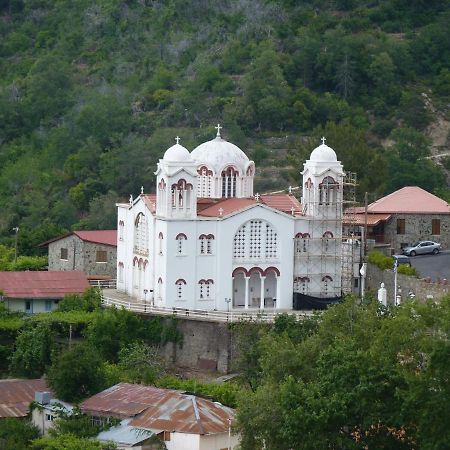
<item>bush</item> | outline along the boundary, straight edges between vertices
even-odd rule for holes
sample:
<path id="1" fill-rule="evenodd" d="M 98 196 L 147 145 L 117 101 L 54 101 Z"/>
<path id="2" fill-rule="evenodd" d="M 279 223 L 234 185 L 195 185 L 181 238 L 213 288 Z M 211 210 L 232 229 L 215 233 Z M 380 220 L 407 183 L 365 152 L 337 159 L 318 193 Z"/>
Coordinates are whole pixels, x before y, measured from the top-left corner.
<path id="1" fill-rule="evenodd" d="M 417 269 L 413 266 L 410 266 L 402 264 L 404 265 L 398 265 L 398 272 L 399 274 L 403 274 L 409 276 L 413 276 L 418 277 L 419 273 L 418 275 Z"/>
<path id="2" fill-rule="evenodd" d="M 394 261 L 392 257 L 387 256 L 382 253 L 378 251 L 375 250 L 368 253 L 368 262 L 375 265 L 381 269 L 383 270 L 388 269 L 392 269 L 393 267 Z"/>
<path id="3" fill-rule="evenodd" d="M 67 312 L 68 311 L 84 311 L 91 312 L 96 310 L 101 307 L 101 292 L 96 288 L 93 287 L 86 289 L 83 295 L 72 294 L 66 295 L 63 299 L 59 304 L 59 310 Z"/>

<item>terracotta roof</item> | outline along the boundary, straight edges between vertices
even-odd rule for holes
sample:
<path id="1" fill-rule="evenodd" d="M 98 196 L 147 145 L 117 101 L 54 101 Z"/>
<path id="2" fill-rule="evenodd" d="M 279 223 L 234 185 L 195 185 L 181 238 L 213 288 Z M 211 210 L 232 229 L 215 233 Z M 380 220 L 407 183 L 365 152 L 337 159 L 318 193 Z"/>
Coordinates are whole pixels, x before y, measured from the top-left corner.
<path id="1" fill-rule="evenodd" d="M 152 214 L 156 213 L 156 194 L 141 194 L 141 198 L 142 198 L 145 204 Z"/>
<path id="2" fill-rule="evenodd" d="M 344 214 L 344 224 L 363 226 L 365 225 L 365 214 Z M 393 214 L 367 214 L 367 226 L 376 226 L 382 221 L 388 220 Z"/>
<path id="3" fill-rule="evenodd" d="M 255 200 L 252 198 L 229 198 L 225 199 L 222 199 L 218 201 L 210 206 L 203 209 L 197 212 L 198 216 L 205 217 L 219 217 L 226 216 L 244 209 L 255 204 Z"/>
<path id="4" fill-rule="evenodd" d="M 6 379 L 4 380 L 0 380 L 0 418 L 13 417 L 25 417 L 29 412 L 29 406 L 32 401 L 34 401 L 36 391 L 46 391 L 51 392 L 48 387 L 45 380 L 41 379 L 24 380 L 12 379 Z"/>
<path id="5" fill-rule="evenodd" d="M 41 243 L 39 246 L 45 246 L 51 243 L 65 238 L 72 235 L 75 235 L 85 242 L 89 242 L 107 245 L 113 246 L 117 246 L 117 230 L 95 230 L 79 231 L 77 230 Z"/>
<path id="6" fill-rule="evenodd" d="M 133 417 L 154 405 L 169 392 L 176 392 L 137 384 L 120 383 L 106 390 L 99 393 L 81 403 L 80 407 L 83 412 L 92 414 L 103 415 L 109 415 L 121 418 Z"/>
<path id="7" fill-rule="evenodd" d="M 0 272 L 0 289 L 4 291 L 6 297 L 11 298 L 43 298 L 54 299 L 63 298 L 65 294 L 82 293 L 90 286 L 86 277 L 85 273 L 78 271 L 20 271 L 16 272 Z"/>
<path id="8" fill-rule="evenodd" d="M 129 425 L 154 431 L 165 431 L 203 435 L 221 433 L 228 431 L 230 425 L 230 421 L 234 419 L 234 410 L 212 401 L 192 395 L 184 394 L 177 392 L 168 392 L 156 405 L 148 409 L 129 423 Z"/>
<path id="9" fill-rule="evenodd" d="M 260 196 L 261 200 L 265 205 L 286 213 L 291 214 L 293 210 L 295 215 L 302 215 L 302 208 L 300 203 L 295 196 L 286 194 L 268 194 Z"/>
<path id="10" fill-rule="evenodd" d="M 386 196 L 379 199 L 368 206 L 368 212 L 373 213 L 399 213 L 422 214 L 450 214 L 450 208 L 447 202 L 417 186 L 411 186 L 402 188 Z"/>

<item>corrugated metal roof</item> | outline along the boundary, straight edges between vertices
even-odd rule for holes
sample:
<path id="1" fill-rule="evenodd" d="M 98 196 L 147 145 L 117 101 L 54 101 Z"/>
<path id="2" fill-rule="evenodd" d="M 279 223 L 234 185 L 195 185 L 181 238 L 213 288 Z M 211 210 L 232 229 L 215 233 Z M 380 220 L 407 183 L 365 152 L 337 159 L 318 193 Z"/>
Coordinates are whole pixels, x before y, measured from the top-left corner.
<path id="1" fill-rule="evenodd" d="M 85 273 L 78 271 L 20 271 L 18 272 L 0 272 L 0 289 L 4 291 L 6 297 L 11 298 L 40 298 L 57 299 L 62 298 L 67 294 L 77 293 L 81 294 L 90 286 Z"/>
<path id="2" fill-rule="evenodd" d="M 113 246 L 117 246 L 117 230 L 87 230 L 85 231 L 74 231 L 52 239 L 39 244 L 39 246 L 45 246 L 49 244 L 73 235 L 75 235 L 85 242 L 89 242 L 107 245 Z"/>
<path id="3" fill-rule="evenodd" d="M 106 390 L 99 393 L 81 403 L 80 407 L 83 412 L 100 415 L 110 415 L 121 418 L 133 417 L 159 401 L 170 390 L 161 389 L 149 386 L 125 383 L 119 383 Z"/>
<path id="4" fill-rule="evenodd" d="M 45 380 L 41 379 L 24 380 L 10 379 L 0 380 L 0 418 L 13 417 L 25 417 L 29 411 L 29 406 L 32 401 L 34 401 L 36 391 L 50 391 Z"/>
<path id="5" fill-rule="evenodd" d="M 125 419 L 120 422 L 120 424 L 105 431 L 99 433 L 96 437 L 96 439 L 105 442 L 111 441 L 119 445 L 129 445 L 133 446 L 153 436 L 155 434 L 149 430 L 145 430 L 130 426 L 129 424 L 132 419 Z"/>
<path id="6" fill-rule="evenodd" d="M 149 408 L 130 422 L 130 425 L 154 431 L 166 431 L 193 434 L 213 434 L 225 432 L 229 429 L 230 423 L 234 417 L 234 412 L 232 409 L 206 399 L 186 394 L 169 392 L 154 406 Z"/>
<path id="7" fill-rule="evenodd" d="M 368 212 L 373 213 L 393 213 L 426 214 L 450 214 L 450 208 L 447 202 L 417 186 L 408 186 L 400 189 L 390 194 L 375 201 L 368 206 Z"/>

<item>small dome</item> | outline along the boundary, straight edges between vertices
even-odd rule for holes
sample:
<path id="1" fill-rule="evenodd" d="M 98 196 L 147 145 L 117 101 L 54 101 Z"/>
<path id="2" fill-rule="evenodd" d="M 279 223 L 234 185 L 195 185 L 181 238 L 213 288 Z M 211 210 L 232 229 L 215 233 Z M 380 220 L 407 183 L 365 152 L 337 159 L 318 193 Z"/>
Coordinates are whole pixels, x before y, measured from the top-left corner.
<path id="1" fill-rule="evenodd" d="M 311 154 L 309 159 L 310 161 L 319 162 L 336 162 L 337 160 L 337 156 L 334 150 L 325 144 L 323 142 L 322 144 L 314 149 Z"/>
<path id="2" fill-rule="evenodd" d="M 178 143 L 175 144 L 168 149 L 167 149 L 164 155 L 163 159 L 166 161 L 172 162 L 176 162 L 191 161 L 191 157 L 189 151 L 184 147 Z"/>
<path id="3" fill-rule="evenodd" d="M 249 159 L 242 150 L 235 145 L 225 140 L 219 136 L 212 140 L 201 144 L 192 151 L 191 158 L 199 164 L 204 164 L 213 169 L 217 173 L 224 169 L 226 166 L 233 165 L 239 170 L 241 174 L 244 174 L 249 161 Z"/>

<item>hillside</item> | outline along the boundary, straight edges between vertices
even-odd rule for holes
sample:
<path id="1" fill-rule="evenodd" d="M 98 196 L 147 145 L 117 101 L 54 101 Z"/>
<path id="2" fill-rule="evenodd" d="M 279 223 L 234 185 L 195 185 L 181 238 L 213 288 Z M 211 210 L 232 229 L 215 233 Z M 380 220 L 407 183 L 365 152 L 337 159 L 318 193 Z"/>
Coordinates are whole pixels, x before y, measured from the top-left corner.
<path id="1" fill-rule="evenodd" d="M 178 134 L 188 150 L 213 137 L 213 124 L 222 123 L 224 137 L 240 146 L 258 163 L 257 190 L 276 190 L 298 183 L 298 172 L 302 161 L 324 133 L 348 170 L 358 172 L 360 194 L 380 195 L 412 183 L 450 199 L 445 170 L 450 168 L 448 149 L 448 108 L 450 97 L 450 42 L 448 38 L 449 1 L 359 0 L 314 1 L 270 0 L 207 1 L 203 0 L 71 0 L 2 0 L 0 8 L 0 242 L 13 245 L 12 227 L 20 226 L 19 254 L 34 254 L 37 244 L 70 228 L 109 228 L 115 226 L 115 202 L 138 192 L 142 184 L 147 192 L 153 189 L 155 163 Z"/>

